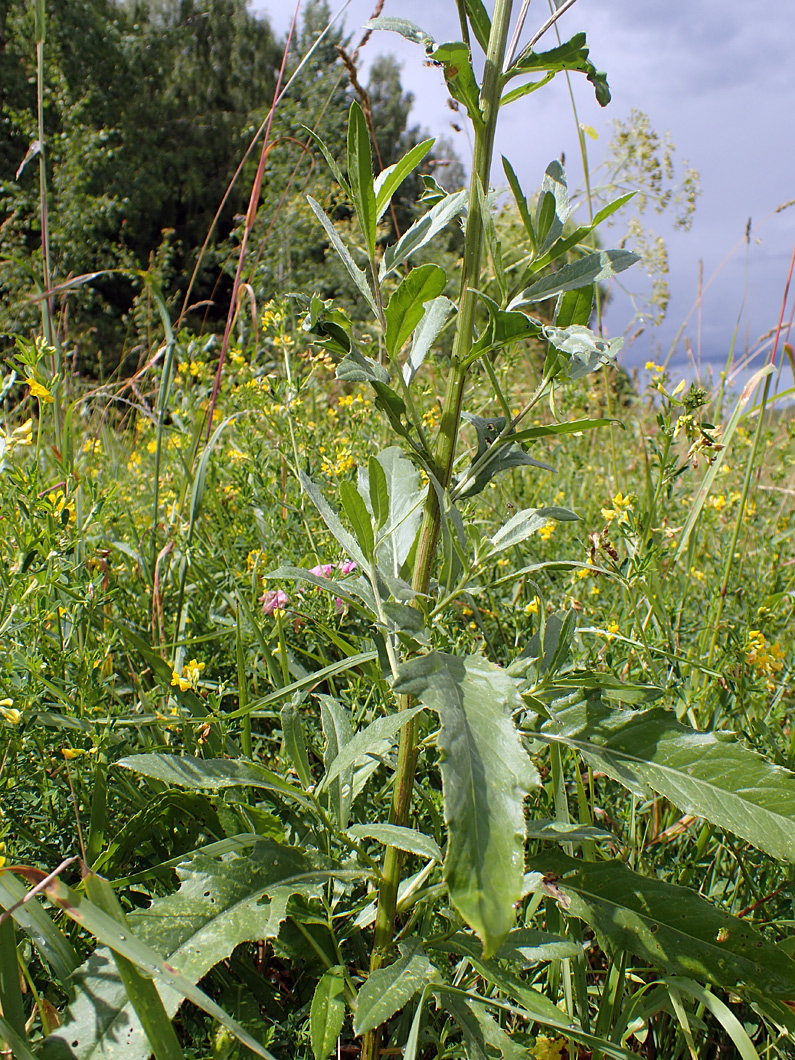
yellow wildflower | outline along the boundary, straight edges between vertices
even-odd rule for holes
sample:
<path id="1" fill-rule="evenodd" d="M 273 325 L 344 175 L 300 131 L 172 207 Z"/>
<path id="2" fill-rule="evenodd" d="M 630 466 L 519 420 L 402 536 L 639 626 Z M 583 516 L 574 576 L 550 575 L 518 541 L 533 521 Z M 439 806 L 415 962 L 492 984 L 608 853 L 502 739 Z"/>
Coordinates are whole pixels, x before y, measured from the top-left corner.
<path id="1" fill-rule="evenodd" d="M 49 389 L 35 380 L 34 378 L 29 376 L 25 380 L 30 389 L 31 396 L 36 397 L 41 403 L 52 403 L 54 399 Z"/>
<path id="2" fill-rule="evenodd" d="M 0 842 L 0 867 L 3 867 L 7 862 L 7 848 L 5 842 Z"/>
<path id="3" fill-rule="evenodd" d="M 628 512 L 632 510 L 633 504 L 631 495 L 624 497 L 622 492 L 620 491 L 612 498 L 613 508 L 601 508 L 601 514 L 609 526 L 616 518 L 620 524 L 626 524 L 628 521 Z"/>
<path id="4" fill-rule="evenodd" d="M 538 614 L 540 602 L 539 597 L 535 597 L 525 606 L 524 611 L 526 615 Z"/>
<path id="5" fill-rule="evenodd" d="M 645 364 L 645 369 L 656 374 L 660 374 L 666 371 L 664 367 L 655 363 L 654 361 L 650 359 Z"/>
<path id="6" fill-rule="evenodd" d="M 720 512 L 727 506 L 727 500 L 725 494 L 720 494 L 715 496 L 711 496 L 707 502 L 715 511 Z"/>
<path id="7" fill-rule="evenodd" d="M 190 689 L 197 689 L 199 684 L 200 674 L 205 668 L 205 663 L 198 663 L 195 658 L 183 666 L 181 675 L 172 670 L 172 675 L 171 686 L 178 687 L 180 691 L 184 692 Z"/>
<path id="8" fill-rule="evenodd" d="M 23 716 L 21 711 L 10 705 L 13 701 L 4 699 L 3 704 L 9 704 L 8 706 L 4 705 L 0 706 L 0 716 L 9 724 L 15 726 L 21 722 Z"/>
<path id="9" fill-rule="evenodd" d="M 555 529 L 555 524 L 554 520 L 548 520 L 542 528 L 537 532 L 543 541 L 548 541 L 553 536 Z"/>

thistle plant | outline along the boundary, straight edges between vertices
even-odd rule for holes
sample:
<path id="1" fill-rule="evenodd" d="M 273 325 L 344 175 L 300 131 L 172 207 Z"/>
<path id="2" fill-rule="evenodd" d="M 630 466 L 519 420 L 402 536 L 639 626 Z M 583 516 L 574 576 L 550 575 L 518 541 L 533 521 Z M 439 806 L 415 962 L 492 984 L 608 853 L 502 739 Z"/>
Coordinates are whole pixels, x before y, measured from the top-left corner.
<path id="1" fill-rule="evenodd" d="M 111 843 L 104 840 L 105 759 L 98 755 L 82 887 L 25 865 L 0 876 L 0 901 L 73 997 L 67 1018 L 29 1046 L 16 966 L 16 927 L 0 916 L 0 999 L 0 1035 L 20 1057 L 108 1057 L 176 1059 L 185 1054 L 171 1023 L 186 998 L 216 1022 L 213 1056 L 230 1056 L 234 1037 L 256 1056 L 309 1055 L 325 1060 L 352 1031 L 366 1060 L 388 1055 L 540 1056 L 545 1034 L 595 1057 L 626 1058 L 654 1014 L 675 1015 L 687 1046 L 694 1044 L 685 1004 L 720 1021 L 742 1057 L 757 1056 L 746 1028 L 712 988 L 741 999 L 773 1036 L 792 1042 L 795 960 L 762 933 L 693 892 L 621 858 L 618 837 L 594 822 L 595 773 L 706 819 L 705 831 L 723 829 L 780 861 L 794 861 L 795 777 L 721 734 L 695 731 L 669 711 L 661 667 L 652 685 L 621 680 L 579 657 L 575 610 L 547 609 L 540 586 L 526 612 L 533 625 L 505 657 L 489 650 L 456 654 L 440 633 L 447 615 L 483 593 L 496 568 L 501 587 L 578 567 L 633 589 L 606 530 L 592 535 L 589 564 L 561 556 L 509 570 L 511 551 L 579 515 L 556 504 L 518 510 L 487 536 L 477 516 L 484 491 L 508 470 L 530 475 L 553 470 L 527 447 L 610 427 L 608 418 L 528 422 L 544 401 L 555 412 L 561 388 L 610 366 L 622 344 L 591 329 L 597 287 L 637 261 L 627 250 L 592 250 L 590 234 L 630 197 L 623 194 L 584 225 L 572 225 L 565 170 L 551 161 L 532 208 L 508 159 L 501 168 L 525 230 L 526 253 L 506 261 L 496 234 L 493 153 L 498 116 L 564 71 L 587 78 L 602 106 L 611 99 L 606 76 L 593 66 L 583 33 L 546 51 L 537 46 L 568 2 L 522 44 L 527 3 L 509 45 L 512 0 L 496 0 L 490 17 L 480 0 L 458 0 L 463 41 L 439 43 L 404 18 L 374 18 L 367 28 L 398 32 L 422 49 L 472 123 L 474 151 L 469 189 L 448 192 L 426 176 L 420 216 L 394 243 L 384 243 L 378 226 L 396 190 L 431 152 L 430 139 L 376 176 L 367 120 L 358 101 L 350 107 L 345 161 L 310 133 L 356 217 L 360 241 L 354 247 L 314 198 L 308 204 L 352 279 L 379 337 L 379 356 L 342 308 L 310 291 L 299 297 L 303 335 L 335 365 L 338 381 L 367 386 L 392 440 L 347 478 L 349 457 L 333 471 L 336 493 L 318 486 L 324 455 L 299 447 L 293 421 L 304 377 L 291 371 L 291 342 L 279 323 L 285 374 L 279 393 L 302 495 L 306 530 L 312 506 L 338 554 L 270 571 L 257 616 L 242 592 L 223 600 L 234 618 L 237 708 L 221 712 L 222 693 L 204 698 L 204 662 L 171 659 L 118 621 L 125 644 L 140 654 L 184 721 L 182 754 L 172 748 L 120 758 L 121 777 L 152 781 L 154 806 L 179 793 L 225 836 L 143 873 L 175 869 L 180 886 L 143 909 L 123 909 L 106 877 L 119 879 L 122 855 L 150 825 L 148 801 Z M 306 970 L 294 983 L 299 1052 L 262 1021 L 233 1019 L 199 981 L 252 941 L 281 948 Z M 286 635 L 294 600 L 320 592 L 358 622 L 343 632 L 323 626 L 341 656 L 309 673 L 291 660 Z M 675 426 L 721 455 L 720 445 L 695 416 L 703 397 L 668 395 L 658 478 L 645 525 L 633 516 L 632 533 L 645 540 L 666 498 Z M 47 908 L 27 900 L 19 875 L 100 943 L 73 981 L 78 955 Z M 533 393 L 512 392 L 499 362 L 518 347 L 540 360 Z M 779 672 L 781 649 L 754 629 L 742 652 L 759 679 Z M 453 223 L 464 225 L 460 276 L 450 276 L 432 260 L 435 243 Z M 243 635 L 252 629 L 273 690 L 250 695 Z M 439 417 L 423 415 L 423 381 L 432 361 L 445 378 Z M 195 475 L 187 543 L 198 520 L 210 456 L 225 423 L 217 428 Z M 254 719 L 276 727 L 280 749 L 263 762 L 255 749 Z M 621 528 L 633 502 L 618 492 L 601 516 Z M 474 378 L 491 386 L 490 409 L 469 406 Z M 628 958 L 637 961 L 643 987 L 624 998 Z M 157 412 L 162 430 L 173 372 L 167 360 Z M 263 976 L 245 968 L 259 1010 Z M 463 425 L 476 439 L 468 458 L 459 449 Z M 477 46 L 486 55 L 480 84 L 471 57 Z M 658 605 L 641 625 L 668 622 Z M 440 352 L 448 328 L 453 341 L 447 362 Z M 590 965 L 595 938 L 610 940 Z"/>

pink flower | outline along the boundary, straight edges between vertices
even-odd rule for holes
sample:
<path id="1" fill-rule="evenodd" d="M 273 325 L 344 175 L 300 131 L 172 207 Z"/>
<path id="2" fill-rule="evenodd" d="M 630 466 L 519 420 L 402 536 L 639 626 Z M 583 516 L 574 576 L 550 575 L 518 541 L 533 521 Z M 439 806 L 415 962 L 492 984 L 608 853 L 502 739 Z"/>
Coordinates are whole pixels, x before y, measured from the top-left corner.
<path id="1" fill-rule="evenodd" d="M 309 570 L 310 573 L 320 578 L 330 578 L 331 572 L 333 568 L 332 564 L 319 564 Z"/>
<path id="2" fill-rule="evenodd" d="M 275 590 L 267 590 L 259 600 L 262 604 L 262 610 L 267 615 L 271 615 L 278 611 L 283 611 L 289 602 L 289 596 L 281 589 Z"/>
<path id="3" fill-rule="evenodd" d="M 339 563 L 338 566 L 339 571 L 343 574 L 347 574 L 353 572 L 357 567 L 357 563 L 352 560 L 346 560 Z"/>

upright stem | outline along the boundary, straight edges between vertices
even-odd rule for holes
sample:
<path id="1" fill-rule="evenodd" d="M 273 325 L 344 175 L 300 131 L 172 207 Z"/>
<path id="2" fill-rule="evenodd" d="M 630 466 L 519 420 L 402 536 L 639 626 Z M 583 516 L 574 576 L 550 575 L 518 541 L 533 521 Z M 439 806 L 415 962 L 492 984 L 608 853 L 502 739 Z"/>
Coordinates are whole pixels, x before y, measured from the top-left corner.
<path id="1" fill-rule="evenodd" d="M 434 453 L 435 474 L 443 489 L 447 489 L 451 479 L 471 348 L 473 341 L 478 281 L 480 273 L 484 229 L 480 189 L 488 189 L 501 89 L 501 75 L 506 47 L 513 0 L 495 0 L 494 10 L 480 98 L 483 123 L 476 128 L 459 302 L 459 312 L 439 432 Z M 397 848 L 387 847 L 384 856 L 370 971 L 380 968 L 393 941 L 402 855 Z M 417 721 L 413 718 L 401 731 L 390 815 L 390 822 L 403 826 L 408 823 L 417 757 Z M 420 595 L 427 592 L 440 531 L 442 517 L 436 492 L 430 487 L 421 525 L 413 577 L 413 587 Z M 364 1035 L 361 1060 L 377 1060 L 381 1041 L 381 1027 Z M 412 704 L 409 696 L 399 696 L 398 710 L 408 709 Z"/>

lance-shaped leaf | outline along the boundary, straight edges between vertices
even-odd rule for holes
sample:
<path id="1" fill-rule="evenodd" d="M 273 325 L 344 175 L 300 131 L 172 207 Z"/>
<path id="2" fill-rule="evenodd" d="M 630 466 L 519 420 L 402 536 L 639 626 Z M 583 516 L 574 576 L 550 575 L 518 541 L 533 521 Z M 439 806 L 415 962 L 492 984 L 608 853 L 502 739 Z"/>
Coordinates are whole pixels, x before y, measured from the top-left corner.
<path id="1" fill-rule="evenodd" d="M 522 704 L 515 684 L 504 670 L 480 657 L 433 653 L 407 661 L 401 668 L 394 690 L 417 697 L 425 706 L 439 713 L 441 729 L 438 741 L 443 756 L 441 766 L 444 795 L 444 813 L 449 833 L 444 873 L 454 906 L 482 941 L 486 954 L 494 954 L 514 923 L 514 904 L 521 895 L 524 852 L 524 796 L 537 782 L 537 774 L 520 741 L 510 715 Z"/>
<path id="2" fill-rule="evenodd" d="M 336 374 L 338 379 L 348 382 L 380 382 L 386 384 L 389 380 L 389 371 L 372 359 L 364 355 L 354 346 L 337 367 Z"/>
<path id="3" fill-rule="evenodd" d="M 438 266 L 430 263 L 414 269 L 406 276 L 392 296 L 385 310 L 386 326 L 385 343 L 389 357 L 394 358 L 401 350 L 422 319 L 425 311 L 425 304 L 432 301 L 442 294 L 446 281 L 445 271 Z"/>
<path id="4" fill-rule="evenodd" d="M 354 1029 L 357 1036 L 379 1026 L 404 1007 L 418 991 L 437 976 L 436 970 L 421 949 L 418 942 L 399 943 L 401 955 L 391 966 L 373 971 L 359 991 Z"/>
<path id="5" fill-rule="evenodd" d="M 414 333 L 414 338 L 408 358 L 403 366 L 404 382 L 409 385 L 419 369 L 437 337 L 441 332 L 450 313 L 455 307 L 454 303 L 444 296 L 439 296 L 424 306 L 424 315 Z"/>
<path id="6" fill-rule="evenodd" d="M 485 53 L 488 49 L 488 44 L 491 31 L 491 21 L 482 0 L 464 0 L 465 10 L 476 39 Z"/>
<path id="7" fill-rule="evenodd" d="M 355 98 L 350 105 L 348 128 L 347 152 L 348 176 L 352 198 L 371 261 L 374 260 L 377 221 L 371 146 L 367 123 L 361 106 Z"/>
<path id="8" fill-rule="evenodd" d="M 557 876 L 556 885 L 572 902 L 566 912 L 585 921 L 613 943 L 667 972 L 707 981 L 747 997 L 764 996 L 791 999 L 795 996 L 795 962 L 746 922 L 725 913 L 684 887 L 673 885 L 652 877 L 642 877 L 618 861 L 586 862 L 573 859 L 557 850 L 534 857 L 528 867 Z"/>
<path id="9" fill-rule="evenodd" d="M 565 70 L 577 71 L 585 73 L 589 81 L 593 84 L 597 101 L 603 107 L 609 103 L 611 97 L 605 74 L 597 70 L 589 59 L 589 49 L 585 43 L 586 37 L 584 33 L 577 33 L 568 41 L 550 50 L 543 52 L 536 52 L 529 48 L 522 52 L 514 64 L 507 72 L 507 78 L 536 71 L 544 71 L 555 73 Z"/>
<path id="10" fill-rule="evenodd" d="M 310 1040 L 315 1060 L 325 1060 L 335 1048 L 343 1025 L 346 1008 L 344 994 L 345 983 L 341 967 L 333 967 L 322 976 L 317 985 L 313 998 L 310 1011 Z"/>
<path id="11" fill-rule="evenodd" d="M 7 910 L 14 906 L 18 906 L 11 915 L 22 930 L 26 932 L 40 955 L 46 962 L 57 979 L 64 982 L 79 964 L 77 955 L 67 939 L 42 906 L 33 901 L 20 904 L 28 891 L 22 883 L 9 873 L 2 873 L 0 877 L 0 907 Z"/>
<path id="12" fill-rule="evenodd" d="M 384 480 L 388 496 L 389 515 L 379 534 L 375 553 L 380 567 L 388 576 L 397 577 L 411 549 L 421 518 L 426 490 L 421 487 L 419 472 L 398 446 L 390 446 L 377 455 L 377 460 L 384 473 Z M 364 467 L 359 469 L 359 488 L 370 510 L 376 512 L 372 494 L 372 477 Z"/>
<path id="13" fill-rule="evenodd" d="M 433 38 L 414 23 L 407 19 L 391 16 L 380 16 L 369 20 L 363 25 L 363 29 L 395 31 L 411 42 L 423 44 L 427 46 L 433 44 Z"/>
<path id="14" fill-rule="evenodd" d="M 536 251 L 537 237 L 527 201 L 515 172 L 508 159 L 502 155 L 502 162 L 504 171 L 515 200 L 520 216 L 534 252 Z"/>
<path id="15" fill-rule="evenodd" d="M 246 786 L 264 789 L 298 802 L 309 809 L 314 809 L 314 802 L 298 788 L 259 764 L 242 760 L 218 759 L 198 759 L 193 757 L 167 753 L 157 754 L 135 754 L 119 760 L 116 765 L 163 782 L 170 786 L 194 789 L 220 790 L 231 787 Z"/>
<path id="16" fill-rule="evenodd" d="M 489 452 L 485 462 L 472 474 L 480 458 L 476 459 L 457 485 L 454 494 L 454 499 L 465 499 L 480 493 L 494 476 L 503 471 L 522 466 L 530 466 L 549 471 L 556 471 L 552 465 L 532 458 L 518 445 L 512 442 L 499 446 Z"/>
<path id="17" fill-rule="evenodd" d="M 147 909 L 127 914 L 136 941 L 146 950 L 165 955 L 168 966 L 178 967 L 183 981 L 196 984 L 216 963 L 227 958 L 240 943 L 275 937 L 286 914 L 289 896 L 300 893 L 306 899 L 322 895 L 326 881 L 334 872 L 334 863 L 302 850 L 263 840 L 243 857 L 215 859 L 200 853 L 176 868 L 181 888 L 165 898 L 156 898 Z M 66 1022 L 40 1045 L 43 1060 L 145 1060 L 151 1055 L 146 1038 L 116 970 L 110 950 L 100 946 L 75 975 L 76 998 L 69 1007 Z M 173 1017 L 187 994 L 175 980 L 165 986 L 156 981 L 168 1016 Z"/>
<path id="18" fill-rule="evenodd" d="M 431 139 L 427 139 L 411 148 L 400 160 L 382 171 L 375 180 L 376 213 L 377 219 L 381 218 L 388 207 L 395 192 L 400 185 L 419 164 L 432 147 L 435 141 Z"/>
<path id="19" fill-rule="evenodd" d="M 513 310 L 523 305 L 545 300 L 561 293 L 603 281 L 623 271 L 639 260 L 639 256 L 631 252 L 623 250 L 611 250 L 592 253 L 555 271 L 519 293 L 509 304 L 508 309 Z"/>
<path id="20" fill-rule="evenodd" d="M 393 713 L 378 718 L 363 729 L 359 730 L 339 751 L 333 760 L 318 790 L 324 790 L 347 770 L 357 763 L 365 759 L 374 757 L 379 759 L 388 753 L 396 735 L 403 726 L 423 708 L 417 707 L 411 709 Z"/>
<path id="21" fill-rule="evenodd" d="M 326 695 L 318 695 L 321 705 L 321 721 L 326 743 L 323 760 L 326 774 L 341 752 L 350 742 L 353 736 L 349 712 L 334 697 Z M 352 765 L 340 770 L 336 780 L 327 785 L 330 802 L 340 828 L 347 828 L 352 800 L 352 788 L 353 770 Z"/>
<path id="22" fill-rule="evenodd" d="M 435 205 L 421 218 L 417 220 L 395 244 L 387 248 L 382 259 L 378 279 L 383 280 L 419 249 L 436 236 L 455 217 L 465 208 L 468 193 L 463 190 L 456 193 L 447 195 Z"/>
<path id="23" fill-rule="evenodd" d="M 652 790 L 666 797 L 683 812 L 703 817 L 779 859 L 795 863 L 795 775 L 737 743 L 730 734 L 699 732 L 679 723 L 671 713 L 658 707 L 640 711 L 614 710 L 595 702 L 584 702 L 561 711 L 542 727 L 541 738 L 566 744 L 579 750 L 588 762 L 638 794 Z"/>
<path id="24" fill-rule="evenodd" d="M 488 556 L 492 556 L 523 541 L 546 525 L 549 520 L 566 521 L 576 521 L 580 519 L 575 513 L 563 508 L 553 506 L 536 509 L 525 509 L 518 512 L 491 538 L 492 547 L 488 552 Z"/>
<path id="25" fill-rule="evenodd" d="M 536 426 L 519 431 L 511 435 L 512 439 L 518 441 L 532 441 L 544 437 L 582 432 L 613 424 L 621 425 L 620 421 L 610 418 L 599 418 L 595 419 L 587 419 Z"/>
<path id="26" fill-rule="evenodd" d="M 442 64 L 447 88 L 453 98 L 463 103 L 470 118 L 476 127 L 481 127 L 483 123 L 483 116 L 480 108 L 479 99 L 480 90 L 473 71 L 469 47 L 462 42 L 452 42 L 439 45 L 431 52 L 431 57 L 434 61 Z"/>
<path id="27" fill-rule="evenodd" d="M 361 495 L 354 485 L 350 480 L 343 480 L 340 484 L 339 495 L 346 515 L 354 531 L 358 543 L 368 560 L 373 560 L 375 546 L 375 537 L 370 514 Z"/>
<path id="28" fill-rule="evenodd" d="M 299 477 L 302 487 L 314 504 L 326 525 L 348 556 L 354 560 L 364 569 L 368 569 L 368 562 L 362 550 L 352 536 L 344 527 L 339 518 L 328 503 L 318 487 L 308 475 L 300 470 Z"/>
<path id="29" fill-rule="evenodd" d="M 429 836 L 414 829 L 390 824 L 361 824 L 350 827 L 347 833 L 355 838 L 371 838 L 385 845 L 389 845 L 424 858 L 442 862 L 442 854 L 437 843 Z"/>
<path id="30" fill-rule="evenodd" d="M 546 168 L 537 206 L 535 225 L 541 253 L 545 252 L 562 234 L 564 225 L 570 214 L 566 177 L 562 165 L 554 159 Z"/>
<path id="31" fill-rule="evenodd" d="M 321 207 L 311 196 L 307 196 L 308 202 L 324 229 L 330 241 L 346 268 L 358 289 L 367 302 L 375 317 L 379 320 L 379 315 L 374 296 L 364 272 L 357 266 L 350 253 L 337 232 L 333 224 Z"/>

